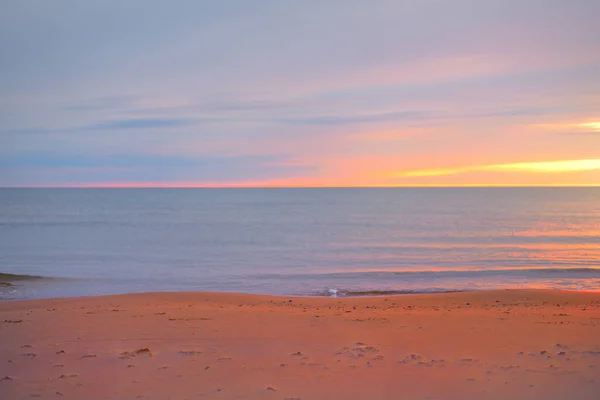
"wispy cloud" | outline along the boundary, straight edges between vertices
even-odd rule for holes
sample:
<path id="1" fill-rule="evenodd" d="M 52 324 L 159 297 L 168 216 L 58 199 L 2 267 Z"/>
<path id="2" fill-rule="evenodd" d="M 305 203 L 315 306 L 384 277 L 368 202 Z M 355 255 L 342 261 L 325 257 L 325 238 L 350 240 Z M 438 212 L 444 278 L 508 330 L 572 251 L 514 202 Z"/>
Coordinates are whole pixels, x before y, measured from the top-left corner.
<path id="1" fill-rule="evenodd" d="M 265 110 L 269 111 L 274 110 L 279 110 L 290 107 L 288 103 L 280 101 L 260 100 L 231 100 L 227 101 L 208 102 L 205 106 L 208 110 L 215 111 L 261 111 Z"/>
<path id="2" fill-rule="evenodd" d="M 392 174 L 396 177 L 430 177 L 454 175 L 467 173 L 484 171 L 491 172 L 522 172 L 545 173 L 559 173 L 600 170 L 600 159 L 586 159 L 584 160 L 568 160 L 556 161 L 515 163 L 488 165 L 469 166 L 450 168 L 422 169 L 404 171 Z"/>
<path id="3" fill-rule="evenodd" d="M 565 122 L 543 123 L 534 124 L 533 126 L 537 128 L 545 130 L 562 131 L 570 131 L 577 130 L 585 132 L 594 131 L 600 132 L 600 121 L 594 120 L 590 120 L 586 121 L 575 121 Z"/>
<path id="4" fill-rule="evenodd" d="M 94 155 L 66 154 L 23 154 L 11 157 L 1 157 L 0 162 L 0 186 L 27 185 L 42 185 L 48 180 L 57 185 L 93 186 L 98 185 L 118 186 L 120 182 L 128 182 L 128 185 L 137 186 L 147 184 L 152 186 L 158 183 L 162 186 L 169 186 L 168 182 L 186 182 L 190 185 L 201 186 L 209 183 L 211 187 L 220 181 L 223 186 L 242 181 L 256 181 L 256 176 L 266 179 L 273 179 L 281 174 L 290 177 L 314 173 L 312 164 L 287 162 L 285 157 L 275 156 L 228 156 L 176 157 L 134 154 L 116 154 Z"/>
<path id="5" fill-rule="evenodd" d="M 211 156 L 187 157 L 128 153 L 114 154 L 77 154 L 64 152 L 51 154 L 33 153 L 18 154 L 11 156 L 6 156 L 0 159 L 0 168 L 34 167 L 89 168 L 105 167 L 109 168 L 148 167 L 168 168 L 173 167 L 199 167 L 214 168 L 225 167 L 229 165 L 252 165 L 269 166 L 274 165 L 299 166 L 295 162 L 290 162 L 284 157 L 272 155 L 261 156 L 257 155 L 231 156 Z"/>
<path id="6" fill-rule="evenodd" d="M 94 182 L 131 183 L 208 182 L 212 184 L 327 185 L 498 183 L 600 183 L 600 171 L 596 167 L 599 132 L 600 55 L 597 42 L 599 1 L 583 0 L 578 2 L 505 0 L 501 1 L 464 0 L 399 2 L 390 0 L 323 2 L 316 8 L 305 2 L 183 1 L 177 6 L 156 0 L 136 1 L 144 4 L 144 18 L 135 18 L 135 7 L 110 6 L 104 2 L 78 2 L 78 7 L 26 7 L 18 1 L 4 2 L 0 16 L 0 55 L 0 166 L 11 174 L 13 182 L 29 183 Z M 535 160 L 566 160 L 541 163 Z"/>
<path id="7" fill-rule="evenodd" d="M 397 121 L 419 120 L 427 117 L 429 114 L 423 111 L 398 111 L 393 112 L 374 114 L 352 115 L 345 116 L 341 115 L 309 116 L 300 118 L 289 119 L 283 120 L 283 122 L 294 125 L 337 125 L 354 124 L 371 123 Z"/>
<path id="8" fill-rule="evenodd" d="M 593 119 L 589 119 L 583 122 L 579 121 L 561 122 L 550 123 L 532 124 L 533 128 L 542 130 L 543 131 L 549 131 L 554 132 L 560 135 L 574 136 L 581 135 L 600 135 L 600 121 Z"/>
<path id="9" fill-rule="evenodd" d="M 584 129 L 589 129 L 592 131 L 600 133 L 600 121 L 594 121 L 592 122 L 581 123 L 577 125 Z"/>
<path id="10" fill-rule="evenodd" d="M 88 129 L 97 130 L 111 130 L 134 129 L 145 129 L 168 128 L 174 128 L 193 125 L 197 122 L 191 119 L 183 118 L 146 118 L 142 119 L 133 119 L 111 120 L 102 122 L 88 127 Z"/>
<path id="11" fill-rule="evenodd" d="M 133 96 L 118 95 L 120 96 L 108 96 L 87 100 L 80 101 L 66 105 L 64 109 L 68 111 L 96 111 L 119 110 L 126 108 L 131 108 L 135 103 L 136 98 Z"/>

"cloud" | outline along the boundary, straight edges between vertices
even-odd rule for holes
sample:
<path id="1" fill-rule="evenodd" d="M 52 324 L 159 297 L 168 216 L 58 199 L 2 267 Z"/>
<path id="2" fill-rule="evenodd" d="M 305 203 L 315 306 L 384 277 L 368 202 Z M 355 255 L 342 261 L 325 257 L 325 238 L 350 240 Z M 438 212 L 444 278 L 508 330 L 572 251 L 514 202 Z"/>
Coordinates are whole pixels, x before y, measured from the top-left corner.
<path id="1" fill-rule="evenodd" d="M 368 123 L 387 122 L 400 121 L 419 120 L 427 117 L 429 114 L 423 111 L 399 111 L 394 112 L 375 114 L 368 114 L 348 116 L 339 115 L 319 116 L 309 116 L 301 118 L 286 119 L 281 122 L 294 125 L 336 125 L 357 124 Z"/>
<path id="2" fill-rule="evenodd" d="M 21 135 L 31 135 L 52 134 L 64 132 L 71 130 L 72 129 L 59 129 L 37 128 L 26 128 L 24 129 L 9 129 L 0 131 L 0 136 Z"/>
<path id="3" fill-rule="evenodd" d="M 312 165 L 287 162 L 285 157 L 277 156 L 224 156 L 180 157 L 158 156 L 135 154 L 116 154 L 94 155 L 66 154 L 24 154 L 0 159 L 0 186 L 43 185 L 50 183 L 54 185 L 73 184 L 77 186 L 96 185 L 119 185 L 125 181 L 131 185 L 162 182 L 161 186 L 169 186 L 167 182 L 187 182 L 191 185 L 197 185 L 244 181 L 267 180 L 282 176 L 293 177 L 302 174 L 311 174 L 314 168 Z"/>
<path id="4" fill-rule="evenodd" d="M 450 168 L 423 169 L 406 171 L 393 174 L 396 177 L 433 177 L 455 175 L 467 173 L 484 171 L 489 172 L 523 172 L 546 173 L 559 173 L 600 170 L 600 159 L 588 159 L 584 160 L 569 160 L 557 161 L 535 162 L 513 163 L 505 164 L 485 165 Z"/>
<path id="5" fill-rule="evenodd" d="M 208 102 L 205 107 L 209 110 L 218 111 L 251 111 L 274 110 L 280 110 L 289 107 L 289 105 L 283 102 L 279 102 L 266 100 L 229 100 L 227 101 Z"/>
<path id="6" fill-rule="evenodd" d="M 228 165 L 286 165 L 286 159 L 279 156 L 212 156 L 190 157 L 155 155 L 148 155 L 131 153 L 113 154 L 76 154 L 63 152 L 54 154 L 40 153 L 28 153 L 2 157 L 0 161 L 0 167 L 5 168 L 29 167 L 92 168 L 104 167 L 111 168 L 146 167 L 157 167 L 161 168 L 198 166 L 211 168 L 224 167 Z"/>
<path id="7" fill-rule="evenodd" d="M 561 135 L 596 135 L 600 134 L 600 121 L 591 119 L 589 119 L 585 122 L 564 122 L 552 123 L 534 124 L 533 127 L 539 129 L 547 131 L 554 131 Z"/>
<path id="8" fill-rule="evenodd" d="M 74 104 L 70 104 L 64 107 L 65 110 L 78 112 L 81 111 L 96 111 L 119 110 L 130 107 L 135 104 L 136 97 L 132 96 L 119 95 L 121 96 L 112 96 L 102 97 L 85 101 L 80 101 Z"/>
<path id="9" fill-rule="evenodd" d="M 393 170 L 421 175 L 428 183 L 472 178 L 494 181 L 532 170 L 508 163 L 514 160 L 579 160 L 596 159 L 597 125 L 571 125 L 597 121 L 600 75 L 596 16 L 600 11 L 600 1 L 578 0 L 576 5 L 559 0 L 503 1 L 460 0 L 399 2 L 391 0 L 322 2 L 317 8 L 308 2 L 243 1 L 214 2 L 182 0 L 175 6 L 156 0 L 131 0 L 127 2 L 77 2 L 71 7 L 57 7 L 43 0 L 7 1 L 0 16 L 0 152 L 3 167 L 27 182 L 106 181 L 210 180 L 286 183 L 368 184 L 382 179 L 372 167 L 381 165 L 382 174 Z M 578 179 L 582 183 L 598 182 L 598 174 L 562 174 L 531 172 L 538 179 Z M 553 134 L 544 135 L 545 128 L 534 127 L 548 121 L 568 121 Z M 342 165 L 335 164 L 341 158 L 353 159 Z M 301 170 L 304 176 L 287 179 Z M 438 165 L 458 167 L 437 169 Z"/>
<path id="10" fill-rule="evenodd" d="M 583 131 L 563 132 L 559 132 L 559 135 L 582 136 L 591 136 L 600 135 L 600 131 L 589 131 L 581 130 Z"/>
<path id="11" fill-rule="evenodd" d="M 110 130 L 133 129 L 144 129 L 167 128 L 174 128 L 193 125 L 197 122 L 191 119 L 183 118 L 145 118 L 143 119 L 133 119 L 111 120 L 99 123 L 98 124 L 89 126 L 88 129 L 95 130 Z"/>
<path id="12" fill-rule="evenodd" d="M 584 129 L 589 129 L 594 131 L 595 132 L 599 132 L 600 134 L 600 121 L 592 121 L 594 122 L 579 123 L 578 126 Z"/>

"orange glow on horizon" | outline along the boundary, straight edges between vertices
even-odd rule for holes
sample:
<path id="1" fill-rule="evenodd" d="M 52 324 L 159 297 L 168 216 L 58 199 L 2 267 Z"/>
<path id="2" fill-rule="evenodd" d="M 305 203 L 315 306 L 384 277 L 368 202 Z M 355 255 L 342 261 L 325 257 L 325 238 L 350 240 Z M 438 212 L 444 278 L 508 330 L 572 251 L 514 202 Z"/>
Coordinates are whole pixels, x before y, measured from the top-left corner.
<path id="1" fill-rule="evenodd" d="M 16 185 L 10 187 L 102 188 L 275 188 L 296 187 L 300 188 L 351 187 L 600 187 L 600 159 L 522 162 L 442 168 L 402 169 L 398 163 L 407 165 L 434 161 L 429 159 L 412 158 L 399 160 L 394 157 L 360 157 L 317 159 L 291 159 L 290 165 L 319 165 L 318 169 L 313 176 L 309 175 L 304 176 L 217 182 L 210 181 L 177 180 L 173 181 L 115 181 L 77 182 L 65 184 L 33 185 Z"/>
<path id="2" fill-rule="evenodd" d="M 376 184 L 361 183 L 349 184 L 330 182 L 307 181 L 304 183 L 291 180 L 289 181 L 283 180 L 279 181 L 226 182 L 222 183 L 187 182 L 111 182 L 44 185 L 12 185 L 3 187 L 10 188 L 114 188 L 174 188 L 191 188 L 216 188 L 295 188 L 499 188 L 556 187 L 600 187 L 600 184 L 592 184 L 580 183 L 572 184 L 566 183 L 544 184 L 514 183 L 464 183 L 447 184 L 439 183 L 418 183 Z"/>

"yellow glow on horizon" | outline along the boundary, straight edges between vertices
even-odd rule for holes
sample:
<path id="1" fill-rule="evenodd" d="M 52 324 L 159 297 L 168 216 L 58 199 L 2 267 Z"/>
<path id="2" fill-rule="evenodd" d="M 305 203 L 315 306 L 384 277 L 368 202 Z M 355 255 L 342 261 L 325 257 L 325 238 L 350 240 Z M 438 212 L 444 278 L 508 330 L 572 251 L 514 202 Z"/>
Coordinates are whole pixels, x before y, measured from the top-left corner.
<path id="1" fill-rule="evenodd" d="M 600 131 L 600 120 L 589 120 L 588 118 L 587 122 L 576 122 L 572 121 L 568 122 L 552 123 L 536 124 L 532 126 L 546 130 L 561 131 L 567 131 L 575 129 L 575 130 L 580 131 L 590 130 L 595 131 Z"/>
<path id="2" fill-rule="evenodd" d="M 595 121 L 591 122 L 583 123 L 578 124 L 578 126 L 586 128 L 591 128 L 591 129 L 596 131 L 600 131 L 600 121 Z"/>
<path id="3" fill-rule="evenodd" d="M 111 188 L 115 189 L 122 188 L 233 188 L 403 188 L 481 188 L 532 187 L 600 187 L 600 183 L 522 183 L 516 182 L 508 183 L 418 183 L 412 182 L 376 184 L 366 183 L 337 183 L 333 181 L 321 182 L 304 182 L 298 183 L 292 180 L 275 182 L 267 181 L 245 182 L 212 183 L 198 182 L 164 182 L 160 181 L 154 182 L 111 182 L 35 185 L 24 185 L 4 186 L 10 188 Z"/>
<path id="4" fill-rule="evenodd" d="M 439 176 L 454 175 L 475 170 L 474 168 L 479 168 L 477 167 L 460 167 L 458 168 L 432 169 L 416 170 L 408 171 L 394 176 L 409 177 L 422 177 Z"/>
<path id="5" fill-rule="evenodd" d="M 462 167 L 415 170 L 397 173 L 392 176 L 396 177 L 426 177 L 454 175 L 471 172 L 484 171 L 505 171 L 526 172 L 549 173 L 558 173 L 600 170 L 600 159 L 588 159 L 584 160 L 568 160 L 558 161 L 536 162 L 513 163 L 489 165 L 469 166 Z"/>
<path id="6" fill-rule="evenodd" d="M 540 172 L 544 172 L 548 173 L 553 172 L 563 172 L 586 171 L 600 169 L 600 159 L 589 159 L 585 160 L 575 160 L 557 161 L 541 162 L 519 163 L 488 166 L 487 169 L 496 170 L 510 170 L 519 171 Z"/>

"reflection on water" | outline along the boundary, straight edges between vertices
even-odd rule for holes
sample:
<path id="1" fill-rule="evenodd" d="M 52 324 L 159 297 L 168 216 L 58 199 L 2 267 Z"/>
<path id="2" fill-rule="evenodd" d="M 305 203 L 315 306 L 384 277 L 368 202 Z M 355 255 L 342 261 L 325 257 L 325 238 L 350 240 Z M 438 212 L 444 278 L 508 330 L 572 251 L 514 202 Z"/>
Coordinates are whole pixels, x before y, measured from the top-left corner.
<path id="1" fill-rule="evenodd" d="M 67 278 L 29 285 L 18 285 L 3 297 L 38 297 L 169 290 L 207 290 L 283 294 L 323 293 L 331 289 L 354 292 L 389 290 L 401 291 L 434 291 L 520 287 L 536 287 L 593 290 L 600 289 L 600 188 L 534 188 L 448 189 L 12 189 L 0 189 L 0 271 Z"/>

